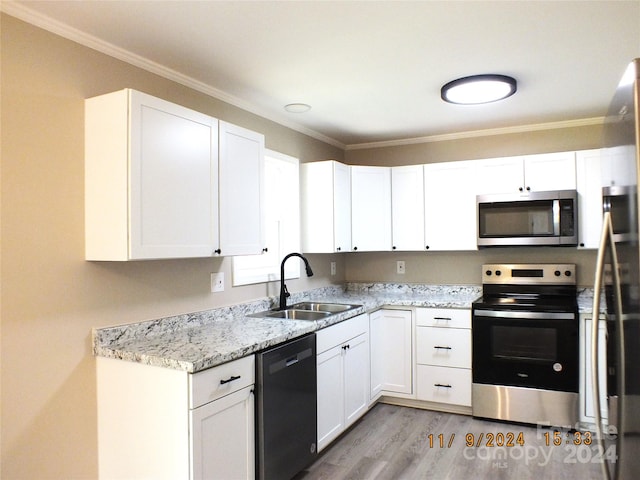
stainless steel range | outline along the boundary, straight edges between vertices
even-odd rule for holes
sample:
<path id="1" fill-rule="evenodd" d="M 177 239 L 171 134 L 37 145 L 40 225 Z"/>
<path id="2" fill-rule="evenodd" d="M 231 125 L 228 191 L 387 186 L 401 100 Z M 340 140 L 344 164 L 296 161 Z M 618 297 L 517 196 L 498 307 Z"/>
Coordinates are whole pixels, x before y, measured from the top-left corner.
<path id="1" fill-rule="evenodd" d="M 575 264 L 483 264 L 483 296 L 472 304 L 473 361 L 472 410 L 474 416 L 516 422 L 574 427 L 579 419 L 578 381 L 579 377 L 579 329 L 576 293 Z"/>

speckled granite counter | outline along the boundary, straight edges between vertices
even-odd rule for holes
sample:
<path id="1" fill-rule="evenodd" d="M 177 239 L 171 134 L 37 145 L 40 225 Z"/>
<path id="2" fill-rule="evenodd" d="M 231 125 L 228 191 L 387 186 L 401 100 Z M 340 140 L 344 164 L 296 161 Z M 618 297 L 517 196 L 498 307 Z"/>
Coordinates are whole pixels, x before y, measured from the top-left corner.
<path id="1" fill-rule="evenodd" d="M 292 294 L 289 304 L 310 300 L 337 303 L 362 305 L 362 307 L 315 321 L 256 318 L 247 315 L 273 308 L 277 301 L 275 297 L 207 311 L 181 315 L 133 324 L 97 329 L 93 331 L 94 351 L 95 355 L 181 370 L 193 373 L 239 358 L 288 340 L 320 329 L 383 306 L 470 308 L 473 301 L 481 295 L 481 286 L 469 286 L 368 283 L 351 283 L 345 288 L 341 286 L 326 287 L 305 292 Z M 593 290 L 581 288 L 578 292 L 578 304 L 580 313 L 592 313 Z"/>
<path id="2" fill-rule="evenodd" d="M 250 314 L 270 309 L 278 301 L 275 297 L 207 311 L 170 317 L 138 323 L 98 329 L 93 329 L 94 355 L 119 359 L 180 370 L 193 373 L 242 357 L 263 349 L 383 306 L 470 308 L 471 302 L 481 295 L 481 288 L 473 286 L 444 286 L 401 284 L 368 283 L 364 284 L 348 284 L 346 289 L 341 286 L 328 287 L 292 294 L 289 304 L 308 300 L 362 305 L 362 307 L 315 321 L 289 320 L 249 317 Z"/>

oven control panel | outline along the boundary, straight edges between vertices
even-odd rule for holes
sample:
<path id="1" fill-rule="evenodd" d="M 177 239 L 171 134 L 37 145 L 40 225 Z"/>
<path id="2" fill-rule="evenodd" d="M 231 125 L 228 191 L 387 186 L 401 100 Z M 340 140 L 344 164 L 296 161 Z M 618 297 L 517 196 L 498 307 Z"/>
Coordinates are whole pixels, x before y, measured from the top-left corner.
<path id="1" fill-rule="evenodd" d="M 550 285 L 576 285 L 576 264 L 486 264 L 482 266 L 482 284 L 503 284 Z"/>

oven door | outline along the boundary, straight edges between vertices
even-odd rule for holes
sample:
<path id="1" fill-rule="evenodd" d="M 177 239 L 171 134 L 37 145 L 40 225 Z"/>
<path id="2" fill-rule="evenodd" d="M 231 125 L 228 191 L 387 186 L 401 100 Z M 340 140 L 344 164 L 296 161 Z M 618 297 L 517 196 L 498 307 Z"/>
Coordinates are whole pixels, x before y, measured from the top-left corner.
<path id="1" fill-rule="evenodd" d="M 569 312 L 532 312 L 473 309 L 473 371 L 473 383 L 493 385 L 514 386 L 568 392 L 578 392 L 579 366 L 579 352 L 578 323 L 576 314 Z"/>

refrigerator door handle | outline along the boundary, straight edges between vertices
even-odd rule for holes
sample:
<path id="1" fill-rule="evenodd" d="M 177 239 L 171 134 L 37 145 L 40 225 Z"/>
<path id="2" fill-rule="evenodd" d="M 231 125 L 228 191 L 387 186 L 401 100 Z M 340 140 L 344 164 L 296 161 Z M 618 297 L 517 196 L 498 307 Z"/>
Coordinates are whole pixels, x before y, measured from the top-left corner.
<path id="1" fill-rule="evenodd" d="M 613 280 L 615 300 L 615 314 L 618 332 L 622 329 L 622 310 L 620 273 L 616 248 L 613 235 L 613 229 L 610 211 L 605 211 L 603 218 L 603 228 L 598 251 L 594 284 L 591 356 L 591 368 L 596 424 L 597 440 L 602 452 L 606 451 L 604 440 L 601 410 L 599 374 L 599 325 L 600 297 L 605 259 L 608 245 L 612 261 Z M 619 412 L 617 421 L 616 452 L 618 459 L 621 453 L 620 435 L 622 422 L 621 413 L 621 405 L 619 405 Z M 606 460 L 601 461 L 603 477 L 607 480 L 611 480 L 611 475 Z M 616 461 L 614 478 L 619 479 L 618 462 Z M 624 368 L 618 371 L 618 385 L 620 385 L 620 376 L 624 374 Z M 618 348 L 619 356 L 625 353 Z M 622 390 L 618 391 L 621 402 Z"/>

